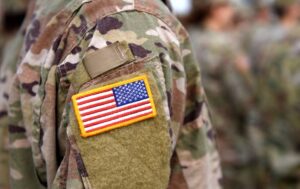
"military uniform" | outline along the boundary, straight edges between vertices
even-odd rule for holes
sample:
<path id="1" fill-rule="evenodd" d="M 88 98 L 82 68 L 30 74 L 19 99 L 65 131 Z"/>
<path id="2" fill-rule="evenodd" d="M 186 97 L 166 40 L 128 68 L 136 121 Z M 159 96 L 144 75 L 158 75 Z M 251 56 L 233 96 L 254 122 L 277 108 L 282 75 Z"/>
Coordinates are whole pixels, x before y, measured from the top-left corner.
<path id="1" fill-rule="evenodd" d="M 10 172 L 11 188 L 159 188 L 207 188 L 216 189 L 220 187 L 218 182 L 221 176 L 218 154 L 215 147 L 213 131 L 200 78 L 199 68 L 193 57 L 186 31 L 159 0 L 94 0 L 50 1 L 37 0 L 33 16 L 27 28 L 19 64 L 11 86 L 9 99 Z M 142 106 L 136 104 L 147 103 Z"/>
<path id="2" fill-rule="evenodd" d="M 9 89 L 13 79 L 13 76 L 16 71 L 16 66 L 19 59 L 19 55 L 23 41 L 23 32 L 27 22 L 28 22 L 28 18 L 19 32 L 11 31 L 7 31 L 7 28 L 3 27 L 1 31 L 0 41 L 0 66 L 1 64 L 0 73 L 0 135 L 0 188 L 5 189 L 9 188 L 9 163 L 8 154 L 9 150 L 8 131 L 8 99 Z M 3 7 L 3 14 L 14 14 L 26 12 L 27 6 L 28 1 L 6 1 L 2 3 Z M 31 17 L 32 15 L 28 13 L 27 17 Z M 6 5 L 10 2 L 10 6 Z M 16 20 L 8 20 L 13 22 Z M 12 8 L 13 4 L 15 6 Z"/>
<path id="3" fill-rule="evenodd" d="M 254 188 L 253 180 L 250 176 L 250 171 L 254 167 L 250 164 L 253 160 L 253 155 L 251 152 L 251 148 L 248 143 L 246 129 L 248 118 L 248 114 L 251 108 L 253 99 L 250 76 L 248 71 L 244 69 L 244 64 L 247 64 L 244 56 L 241 52 L 239 47 L 233 43 L 234 39 L 224 32 L 218 32 L 207 29 L 203 29 L 201 33 L 199 29 L 193 32 L 192 37 L 201 67 L 201 73 L 203 77 L 204 88 L 206 92 L 210 106 L 214 115 L 213 122 L 216 126 L 218 135 L 217 139 L 220 151 L 224 176 L 223 182 L 225 188 L 231 188 L 234 186 L 238 188 Z"/>
<path id="4" fill-rule="evenodd" d="M 1 0 L 0 3 L 0 33 L 3 34 L 3 23 L 4 9 L 3 0 Z M 3 40 L 1 36 L 0 41 L 0 61 L 2 60 L 2 56 Z"/>
<path id="5" fill-rule="evenodd" d="M 259 58 L 260 60 L 261 53 L 266 45 L 272 40 L 273 32 L 273 25 L 274 20 L 271 9 L 273 5 L 273 1 L 267 0 L 257 0 L 253 2 L 252 6 L 253 12 L 254 22 L 250 19 L 249 18 L 248 23 L 246 29 L 240 33 L 242 37 L 241 39 L 243 47 L 248 54 L 251 61 L 251 65 L 253 65 L 258 64 Z"/>
<path id="6" fill-rule="evenodd" d="M 25 13 L 26 13 L 27 6 L 28 4 L 28 0 L 12 0 L 8 1 L 2 0 L 0 2 L 0 35 L 0 62 L 2 62 L 3 51 L 8 41 L 15 35 L 18 30 L 20 26 Z"/>
<path id="7" fill-rule="evenodd" d="M 299 117 L 299 111 L 297 107 L 299 106 L 299 84 L 297 80 L 299 73 L 299 64 L 296 60 L 297 44 L 299 37 L 293 38 L 290 33 L 283 38 L 275 43 L 270 44 L 265 51 L 263 59 L 256 75 L 257 81 L 257 92 L 259 119 L 260 120 L 255 127 L 251 128 L 253 137 L 252 140 L 258 154 L 265 167 L 265 176 L 268 181 L 268 187 L 278 186 L 286 188 L 299 188 L 298 177 L 298 170 L 300 159 L 298 147 L 299 143 L 297 135 L 298 131 L 298 126 L 300 122 Z M 296 33 L 299 35 L 299 29 Z"/>
<path id="8" fill-rule="evenodd" d="M 264 47 L 257 69 L 255 73 L 257 93 L 257 103 L 258 121 L 250 129 L 252 145 L 255 147 L 255 152 L 258 156 L 262 165 L 261 184 L 265 188 L 299 188 L 299 165 L 300 161 L 299 148 L 299 140 L 297 134 L 300 131 L 298 127 L 300 122 L 299 115 L 299 79 L 299 64 L 296 57 L 298 56 L 299 26 L 289 27 L 285 27 L 279 22 L 274 28 L 272 41 Z M 287 1 L 281 3 L 288 3 Z M 289 3 L 295 3 L 290 1 Z"/>
<path id="9" fill-rule="evenodd" d="M 7 44 L 3 53 L 6 54 L 1 65 L 0 74 L 1 78 L 0 85 L 0 126 L 0 134 L 1 138 L 0 145 L 0 188 L 3 189 L 10 188 L 8 187 L 9 181 L 9 167 L 8 154 L 9 150 L 8 131 L 7 123 L 8 125 L 8 101 L 9 87 L 12 81 L 12 77 L 16 70 L 16 63 L 18 59 L 18 55 L 19 51 L 22 41 L 22 36 L 18 35 L 8 46 Z"/>
<path id="10" fill-rule="evenodd" d="M 253 156 L 252 151 L 247 139 L 247 130 L 248 112 L 251 108 L 253 99 L 251 80 L 249 74 L 249 66 L 247 57 L 242 51 L 235 37 L 224 30 L 219 30 L 211 28 L 207 22 L 208 19 L 204 21 L 203 26 L 197 25 L 193 26 L 190 31 L 194 47 L 197 53 L 197 57 L 201 68 L 201 74 L 203 78 L 203 85 L 207 95 L 210 107 L 214 116 L 212 120 L 217 129 L 217 142 L 219 147 L 224 177 L 222 182 L 225 188 L 236 188 L 251 189 L 256 187 L 253 181 L 254 174 L 250 173 L 254 167 Z M 217 0 L 202 4 L 202 6 L 209 6 L 213 4 L 226 3 L 230 2 Z"/>

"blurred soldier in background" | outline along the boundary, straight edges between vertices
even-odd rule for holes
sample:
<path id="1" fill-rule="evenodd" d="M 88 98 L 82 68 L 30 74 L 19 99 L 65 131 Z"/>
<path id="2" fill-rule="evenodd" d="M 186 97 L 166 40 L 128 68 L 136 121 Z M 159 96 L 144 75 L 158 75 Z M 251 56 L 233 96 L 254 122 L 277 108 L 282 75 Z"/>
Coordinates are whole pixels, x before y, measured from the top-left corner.
<path id="1" fill-rule="evenodd" d="M 3 0 L 0 0 L 0 63 L 2 59 L 3 43 L 4 38 L 3 35 L 3 30 L 4 28 L 3 23 L 4 25 L 3 21 L 4 13 L 4 9 Z"/>
<path id="2" fill-rule="evenodd" d="M 247 38 L 244 43 L 245 44 L 244 46 L 249 55 L 250 61 L 251 59 L 251 64 L 254 71 L 256 70 L 256 66 L 260 64 L 260 57 L 262 57 L 262 53 L 267 45 L 273 40 L 274 19 L 273 10 L 272 12 L 273 2 L 269 0 L 255 0 L 254 5 L 255 15 L 253 19 L 253 24 L 249 25 L 249 29 Z"/>
<path id="3" fill-rule="evenodd" d="M 254 70 L 259 69 L 258 67 L 260 66 L 263 59 L 267 50 L 269 49 L 268 46 L 281 41 L 296 27 L 298 26 L 299 18 L 299 12 L 297 4 L 297 0 L 278 0 L 274 3 L 270 5 L 272 5 L 273 12 L 278 20 L 275 22 L 269 22 L 269 24 L 265 24 L 261 21 L 253 35 L 251 44 L 250 53 Z"/>
<path id="4" fill-rule="evenodd" d="M 273 15 L 272 10 L 272 6 L 274 2 L 274 0 L 255 0 L 253 3 L 253 8 L 255 13 L 254 16 L 254 20 L 256 25 L 261 25 L 263 26 L 272 24 Z"/>
<path id="5" fill-rule="evenodd" d="M 300 140 L 299 135 L 300 131 L 299 92 L 299 75 L 300 71 L 299 58 L 299 41 L 300 37 L 299 22 L 300 11 L 299 8 L 299 2 L 295 0 L 277 0 L 274 7 L 274 11 L 278 17 L 278 21 L 269 34 L 271 37 L 269 42 L 261 50 L 259 59 L 256 59 L 255 66 L 255 72 L 257 96 L 257 106 L 259 118 L 256 127 L 250 127 L 252 145 L 255 147 L 255 151 L 261 160 L 261 164 L 264 168 L 264 176 L 265 188 L 280 188 L 289 189 L 300 188 L 300 148 Z"/>
<path id="6" fill-rule="evenodd" d="M 272 11 L 272 8 L 273 2 L 269 0 L 256 0 L 253 4 L 254 15 L 253 16 L 249 23 L 248 28 L 244 33 L 244 37 L 242 40 L 243 45 L 245 49 L 248 53 L 251 61 L 251 64 L 255 63 L 260 56 L 261 49 L 267 44 L 271 37 L 272 29 L 272 25 L 274 22 Z"/>
<path id="7" fill-rule="evenodd" d="M 25 25 L 17 32 L 20 27 L 22 22 L 29 3 L 28 0 L 24 1 L 16 0 L 9 0 L 5 1 L 0 1 L 0 3 L 3 3 L 2 11 L 3 15 L 2 20 L 3 25 L 0 36 L 1 45 L 4 49 L 1 49 L 2 57 L 0 56 L 0 118 L 0 189 L 9 189 L 9 173 L 8 150 L 8 126 L 7 128 L 8 120 L 8 99 L 10 86 L 13 79 L 13 75 L 16 71 L 17 63 L 19 59 L 19 55 L 22 45 Z M 33 15 L 28 15 L 29 18 Z"/>
<path id="8" fill-rule="evenodd" d="M 3 125 L 2 120 L 0 123 L 0 189 L 8 189 L 9 185 L 8 181 L 9 179 L 9 172 L 8 167 L 9 169 L 8 162 L 8 150 L 7 152 L 8 145 L 7 130 L 4 130 Z M 3 44 L 4 39 L 3 34 L 3 17 L 4 13 L 3 0 L 0 0 L 0 64 L 1 66 L 2 58 Z M 0 120 L 2 116 L 3 113 L 0 112 Z"/>
<path id="9" fill-rule="evenodd" d="M 252 169 L 254 169 L 255 163 L 252 156 L 251 149 L 247 142 L 246 137 L 247 114 L 251 108 L 253 95 L 250 83 L 249 66 L 248 60 L 245 54 L 240 47 L 236 39 L 232 36 L 230 32 L 233 26 L 235 12 L 231 2 L 224 0 L 212 0 L 208 1 L 194 1 L 194 14 L 191 19 L 194 24 L 191 29 L 191 35 L 199 62 L 201 66 L 204 86 L 212 109 L 215 116 L 213 120 L 217 127 L 218 135 L 218 143 L 221 154 L 224 177 L 224 187 L 229 189 L 236 188 L 251 189 L 256 188 L 252 177 Z"/>
<path id="10" fill-rule="evenodd" d="M 251 27 L 251 23 L 253 16 L 253 10 L 249 3 L 246 3 L 242 0 L 235 0 L 235 3 L 232 3 L 233 7 L 234 6 L 235 11 L 234 24 L 230 32 L 233 36 L 234 36 L 235 40 L 239 41 L 240 44 L 243 45 L 243 43 L 246 38 L 246 34 L 250 27 Z"/>
<path id="11" fill-rule="evenodd" d="M 218 144 L 221 151 L 225 189 L 300 189 L 300 139 L 299 134 L 300 116 L 300 44 L 299 9 L 298 0 L 252 0 L 253 7 L 237 7 L 229 0 L 193 0 L 193 10 L 191 18 L 186 20 L 193 25 L 190 29 L 197 57 L 201 65 L 204 86 L 213 112 L 213 118 L 218 130 Z M 50 32 L 41 36 L 42 28 L 52 32 L 51 26 L 69 14 L 68 10 L 58 16 L 55 22 L 49 22 L 68 1 L 58 0 L 54 2 L 38 0 L 35 6 L 33 0 L 22 28 L 13 40 L 7 43 L 15 34 L 23 17 L 28 0 L 0 0 L 0 49 L 6 44 L 0 72 L 0 189 L 8 189 L 8 141 L 7 137 L 8 105 L 9 90 L 20 59 L 26 60 L 21 70 L 26 72 L 25 76 L 20 75 L 24 83 L 20 83 L 22 98 L 36 93 L 40 74 L 43 81 L 37 96 L 22 101 L 24 107 L 28 106 L 27 102 L 35 101 L 36 104 L 40 104 L 39 100 L 43 95 L 48 100 L 43 103 L 43 115 L 41 121 L 44 125 L 40 132 L 26 128 L 27 132 L 34 135 L 25 136 L 25 129 L 17 124 L 10 124 L 10 132 L 13 137 L 12 149 L 14 160 L 10 171 L 13 188 L 36 188 L 47 183 L 49 188 L 52 184 L 58 187 L 79 187 L 86 183 L 86 177 L 80 156 L 76 156 L 77 150 L 73 134 L 67 133 L 71 141 L 65 142 L 66 135 L 65 122 L 62 121 L 55 137 L 49 125 L 53 124 L 51 115 L 55 117 L 48 107 L 55 97 L 53 90 L 59 82 L 59 110 L 62 114 L 65 96 L 61 95 L 67 92 L 72 73 L 87 44 L 97 32 L 92 30 L 84 41 L 74 48 L 71 54 L 62 50 L 86 29 L 85 17 L 74 15 L 73 22 L 65 36 L 57 36 L 55 43 L 51 46 L 48 36 Z M 213 135 L 209 122 L 205 121 L 205 128 L 198 133 L 203 133 L 203 139 L 192 135 L 195 128 L 194 122 L 189 122 L 196 112 L 192 111 L 187 116 L 187 128 L 179 141 L 183 156 L 179 160 L 176 154 L 172 157 L 172 173 L 169 188 L 186 188 L 191 185 L 208 189 L 210 178 L 216 186 L 217 177 L 208 170 L 211 165 L 217 166 L 218 162 L 210 163 L 210 158 L 217 159 L 217 154 L 210 139 Z M 97 37 L 97 42 L 105 39 L 108 46 L 111 40 L 121 36 L 136 46 L 131 46 L 137 54 L 148 54 L 147 48 L 152 40 L 149 35 L 157 37 L 155 45 L 163 51 L 169 48 L 169 43 L 176 44 L 173 34 L 165 38 L 166 26 L 159 22 L 159 26 L 143 33 L 130 27 L 137 23 L 122 18 L 120 23 L 114 16 L 107 19 L 97 21 L 97 28 L 100 32 L 101 40 Z M 53 64 L 51 69 L 40 65 L 46 58 L 51 63 L 55 49 L 55 61 L 67 57 L 60 68 L 64 71 L 60 80 L 56 83 Z M 190 157 L 202 157 L 195 162 L 204 169 L 191 171 L 180 164 L 180 160 L 192 160 Z M 171 59 L 177 56 L 165 56 L 161 53 L 160 59 L 172 64 L 176 78 L 180 70 L 176 61 Z M 191 56 L 185 54 L 190 52 L 188 47 L 181 51 L 187 62 L 191 63 Z M 36 111 L 29 113 L 23 108 L 27 121 L 36 116 Z M 131 7 L 130 0 L 123 0 L 125 10 Z M 59 149 L 50 146 L 57 136 Z M 196 151 L 206 142 L 209 144 L 207 149 Z M 45 59 L 43 45 L 50 51 Z M 66 110 L 63 115 L 58 116 L 58 120 L 66 119 Z M 200 143 L 196 145 L 190 136 L 199 139 Z M 57 166 L 62 161 L 54 182 Z M 177 117 L 177 108 L 170 108 Z M 71 41 L 61 41 L 61 37 L 67 40 L 70 34 Z M 29 49 L 39 39 L 38 43 L 34 45 L 32 54 Z M 201 179 L 190 177 L 194 175 L 201 175 Z M 123 31 L 127 26 L 134 31 Z M 87 51 L 93 51 L 96 47 L 92 46 Z M 137 40 L 135 34 L 144 38 Z M 77 166 L 82 170 L 78 176 Z M 183 82 L 180 77 L 175 83 Z M 165 4 L 169 4 L 168 0 L 162 0 Z M 70 106 L 66 105 L 65 109 L 69 110 Z M 198 74 L 194 80 L 200 79 Z M 173 99 L 169 92 L 169 100 Z M 32 123 L 35 127 L 39 122 Z M 197 182 L 203 182 L 200 187 Z M 172 82 L 165 80 L 168 85 Z M 28 36 L 24 42 L 24 35 Z M 143 42 L 145 37 L 149 41 Z M 14 112 L 18 108 L 11 108 Z M 231 0 L 235 2 L 244 0 Z M 45 96 L 43 92 L 49 92 Z"/>
<path id="12" fill-rule="evenodd" d="M 3 52 L 4 45 L 15 35 L 19 28 L 24 18 L 26 10 L 28 4 L 28 0 L 1 0 L 0 3 L 0 63 L 1 61 L 1 55 Z"/>

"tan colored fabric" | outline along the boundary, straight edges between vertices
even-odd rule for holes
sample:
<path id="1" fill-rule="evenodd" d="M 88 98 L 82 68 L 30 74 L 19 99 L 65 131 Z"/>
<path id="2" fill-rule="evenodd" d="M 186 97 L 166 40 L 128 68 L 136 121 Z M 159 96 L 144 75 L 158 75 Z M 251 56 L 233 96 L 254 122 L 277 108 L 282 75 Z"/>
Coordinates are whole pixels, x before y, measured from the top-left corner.
<path id="1" fill-rule="evenodd" d="M 70 113 L 70 119 L 72 127 L 72 131 L 76 139 L 78 145 L 86 168 L 89 174 L 89 179 L 94 188 L 120 188 L 120 179 L 123 179 L 122 184 L 125 188 L 132 189 L 136 188 L 151 189 L 155 188 L 160 189 L 167 188 L 170 171 L 168 163 L 171 151 L 171 142 L 168 138 L 169 131 L 168 126 L 161 101 L 162 101 L 157 84 L 150 72 L 140 71 L 134 74 L 122 76 L 109 82 L 109 83 L 104 82 L 103 85 L 109 84 L 118 81 L 138 76 L 140 74 L 147 74 L 153 94 L 158 113 L 156 118 L 132 124 L 131 126 L 113 130 L 109 132 L 93 137 L 86 139 L 81 138 L 74 114 Z M 101 177 L 97 176 L 101 173 Z"/>
<path id="2" fill-rule="evenodd" d="M 84 63 L 85 67 L 91 78 L 94 78 L 110 70 L 118 67 L 122 65 L 130 62 L 134 60 L 134 57 L 127 43 L 123 42 L 124 43 L 117 42 L 113 43 L 113 44 L 86 56 L 84 59 Z"/>

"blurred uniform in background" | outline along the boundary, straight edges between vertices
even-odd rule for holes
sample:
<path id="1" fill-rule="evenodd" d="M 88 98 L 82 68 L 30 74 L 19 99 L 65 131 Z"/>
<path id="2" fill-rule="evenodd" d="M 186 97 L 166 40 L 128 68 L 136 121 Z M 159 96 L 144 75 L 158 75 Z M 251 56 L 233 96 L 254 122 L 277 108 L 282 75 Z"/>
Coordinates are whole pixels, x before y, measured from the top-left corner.
<path id="1" fill-rule="evenodd" d="M 247 143 L 246 128 L 248 116 L 248 112 L 251 108 L 253 99 L 251 84 L 250 69 L 248 59 L 237 40 L 231 32 L 234 26 L 233 24 L 235 12 L 233 6 L 230 1 L 224 0 L 211 0 L 209 1 L 194 1 L 195 14 L 191 18 L 194 24 L 190 30 L 191 36 L 198 60 L 200 63 L 204 86 L 214 116 L 213 123 L 216 125 L 218 133 L 218 146 L 221 153 L 222 164 L 224 176 L 224 187 L 229 189 L 236 188 L 251 189 L 256 188 L 253 182 L 252 176 L 257 173 L 252 173 L 255 165 L 252 155 L 251 148 Z"/>
<path id="2" fill-rule="evenodd" d="M 269 46 L 275 43 L 279 42 L 287 36 L 290 31 L 298 24 L 297 14 L 298 7 L 293 3 L 297 0 L 290 0 L 281 2 L 277 1 L 272 3 L 268 9 L 272 11 L 274 18 L 271 20 L 269 16 L 269 22 L 262 22 L 264 21 L 257 22 L 258 24 L 253 33 L 251 44 L 249 51 L 251 58 L 254 71 L 260 68 L 255 68 L 260 66 L 263 59 L 265 55 L 264 54 L 267 50 Z M 284 16 L 285 12 L 289 12 L 288 16 Z M 284 8 L 288 6 L 288 4 L 290 8 Z"/>
<path id="3" fill-rule="evenodd" d="M 214 133 L 207 108 L 199 67 L 193 57 L 187 32 L 160 0 L 142 0 L 138 1 L 126 0 L 98 0 L 88 1 L 74 0 L 70 1 L 58 0 L 47 1 L 37 0 L 33 11 L 29 15 L 30 21 L 25 24 L 26 28 L 19 61 L 17 61 L 17 71 L 13 76 L 9 98 L 10 176 L 12 188 L 32 189 L 39 188 L 127 188 L 218 189 L 221 173 L 218 153 L 215 146 Z M 146 76 L 149 80 L 149 87 L 152 92 L 157 111 L 156 117 L 146 120 L 140 120 L 126 127 L 83 139 L 84 133 L 78 128 L 80 123 L 76 108 L 71 101 L 72 96 L 82 94 L 86 91 L 111 84 L 116 84 L 120 81 L 130 81 L 134 78 Z M 98 111 L 88 115 L 89 122 L 98 127 L 95 121 Z M 93 103 L 90 98 L 87 103 Z"/>
<path id="4" fill-rule="evenodd" d="M 253 18 L 255 22 L 254 24 L 258 25 L 262 25 L 263 26 L 272 24 L 273 14 L 272 9 L 273 3 L 274 5 L 274 0 L 254 0 L 253 4 L 252 4 L 254 11 L 254 18 Z"/>
<path id="5" fill-rule="evenodd" d="M 16 66 L 19 59 L 19 55 L 21 48 L 23 40 L 23 36 L 24 28 L 19 30 L 23 21 L 26 12 L 28 7 L 29 1 L 27 0 L 1 0 L 0 3 L 1 24 L 0 37 L 0 82 L 0 171 L 0 189 L 5 189 L 9 188 L 9 172 L 8 147 L 9 149 L 8 140 L 8 96 L 11 83 L 13 79 L 13 75 L 16 71 Z"/>
<path id="6" fill-rule="evenodd" d="M 278 17 L 278 22 L 272 28 L 272 32 L 269 32 L 271 39 L 260 51 L 260 57 L 256 59 L 254 73 L 256 80 L 258 121 L 255 127 L 250 127 L 251 131 L 252 144 L 255 148 L 255 151 L 261 161 L 261 164 L 264 168 L 264 178 L 262 178 L 265 188 L 280 188 L 289 189 L 300 188 L 300 140 L 299 135 L 300 131 L 299 92 L 299 75 L 300 71 L 299 58 L 299 41 L 300 37 L 299 22 L 300 11 L 299 8 L 299 2 L 295 0 L 279 0 L 275 2 L 274 11 Z"/>
<path id="7" fill-rule="evenodd" d="M 4 7 L 3 0 L 0 0 L 0 63 L 2 59 L 3 42 L 4 39 L 3 34 L 4 25 L 3 27 L 4 24 L 3 22 L 4 14 Z"/>
<path id="8" fill-rule="evenodd" d="M 24 18 L 25 14 L 28 4 L 29 0 L 1 0 L 0 3 L 0 55 L 0 63 L 1 61 L 1 55 L 5 45 L 16 33 L 18 30 Z"/>
<path id="9" fill-rule="evenodd" d="M 5 9 L 10 13 L 8 14 L 20 15 L 24 15 L 25 12 L 27 7 L 28 7 L 29 1 L 30 0 L 3 0 L 5 7 Z"/>
<path id="10" fill-rule="evenodd" d="M 274 19 L 273 11 L 272 10 L 273 2 L 269 0 L 256 0 L 253 4 L 253 18 L 249 21 L 248 28 L 244 33 L 244 37 L 242 40 L 243 46 L 248 53 L 249 57 L 251 61 L 251 65 L 256 64 L 258 60 L 261 56 L 262 49 L 269 43 L 272 38 L 273 29 Z"/>
<path id="11" fill-rule="evenodd" d="M 252 27 L 252 21 L 254 12 L 252 6 L 250 6 L 251 4 L 244 2 L 246 1 L 240 0 L 235 0 L 235 3 L 232 3 L 233 8 L 234 6 L 235 14 L 233 24 L 233 26 L 230 32 L 236 41 L 237 40 L 241 47 L 242 49 L 244 46 L 244 44 L 248 38 L 249 32 Z M 234 0 L 230 0 L 232 1 Z"/>

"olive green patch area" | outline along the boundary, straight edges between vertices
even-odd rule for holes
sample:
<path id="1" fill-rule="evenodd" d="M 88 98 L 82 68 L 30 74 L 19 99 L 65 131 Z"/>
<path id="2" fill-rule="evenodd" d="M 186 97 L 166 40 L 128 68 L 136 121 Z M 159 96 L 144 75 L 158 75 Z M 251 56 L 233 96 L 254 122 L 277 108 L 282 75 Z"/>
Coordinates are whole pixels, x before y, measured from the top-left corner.
<path id="1" fill-rule="evenodd" d="M 85 68 L 84 64 L 82 62 L 78 64 L 76 69 L 75 72 L 72 77 L 71 82 L 72 83 L 75 90 L 79 89 L 81 86 L 83 84 L 91 80 L 91 78 L 88 74 L 88 73 Z"/>
<path id="2" fill-rule="evenodd" d="M 170 174 L 171 142 L 166 117 L 162 105 L 162 98 L 157 87 L 156 81 L 151 73 L 146 73 L 148 77 L 158 114 L 157 117 L 136 123 L 124 128 L 117 129 L 86 139 L 82 138 L 73 112 L 70 114 L 72 130 L 75 137 L 88 173 L 89 179 L 93 188 L 128 189 L 163 189 L 167 188 Z M 101 84 L 102 86 L 125 80 L 144 74 L 143 72 L 130 75 L 122 76 L 108 83 Z"/>
<path id="3" fill-rule="evenodd" d="M 134 58 L 128 45 L 126 42 L 115 42 L 115 43 L 97 51 L 86 56 L 83 61 L 87 71 L 91 77 L 91 78 L 95 78 L 100 75 L 108 71 L 130 62 L 134 60 Z"/>

